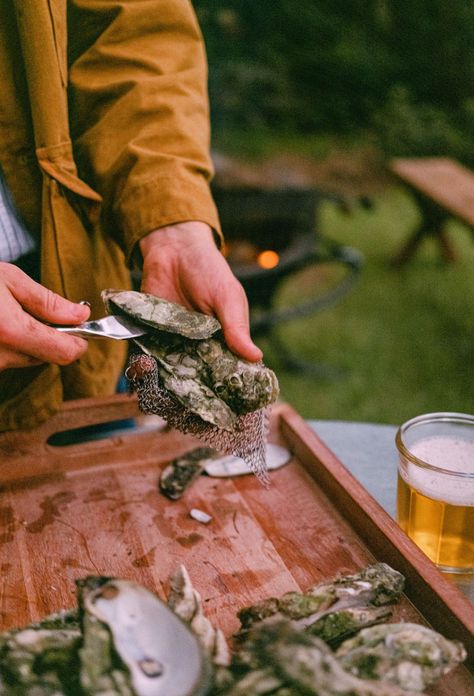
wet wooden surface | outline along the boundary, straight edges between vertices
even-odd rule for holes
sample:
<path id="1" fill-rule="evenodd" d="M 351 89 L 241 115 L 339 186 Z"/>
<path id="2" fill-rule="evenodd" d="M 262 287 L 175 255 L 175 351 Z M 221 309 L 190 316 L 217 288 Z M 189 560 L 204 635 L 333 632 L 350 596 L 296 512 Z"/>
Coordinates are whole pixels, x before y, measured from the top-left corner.
<path id="1" fill-rule="evenodd" d="M 201 596 L 207 616 L 229 636 L 240 627 L 235 611 L 258 600 L 307 587 L 340 573 L 350 573 L 375 560 L 386 561 L 407 576 L 407 595 L 395 609 L 394 619 L 429 623 L 442 633 L 468 641 L 472 630 L 472 605 L 458 590 L 445 580 L 291 408 L 282 404 L 273 410 L 271 440 L 289 447 L 295 455 L 289 465 L 271 473 L 271 484 L 266 490 L 253 475 L 224 480 L 201 476 L 179 501 L 170 501 L 158 492 L 159 473 L 164 464 L 195 445 L 196 441 L 173 431 L 150 431 L 60 448 L 45 444 L 50 433 L 70 427 L 137 414 L 135 400 L 121 396 L 97 402 L 74 402 L 47 425 L 31 434 L 0 435 L 0 472 L 3 482 L 0 495 L 0 627 L 20 626 L 63 608 L 75 606 L 75 579 L 91 574 L 119 576 L 136 580 L 165 598 L 170 574 L 183 562 Z M 438 696 L 469 696 L 474 693 L 474 681 L 464 666 L 456 669 L 429 692 Z M 199 508 L 213 517 L 207 526 L 189 517 L 191 508 Z"/>

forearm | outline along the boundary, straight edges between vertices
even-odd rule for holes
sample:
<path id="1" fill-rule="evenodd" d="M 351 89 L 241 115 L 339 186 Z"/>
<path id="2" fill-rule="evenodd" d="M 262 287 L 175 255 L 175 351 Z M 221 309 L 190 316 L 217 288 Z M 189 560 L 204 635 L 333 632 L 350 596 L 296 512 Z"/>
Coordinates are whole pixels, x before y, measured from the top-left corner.
<path id="1" fill-rule="evenodd" d="M 209 120 L 207 90 L 207 71 L 202 38 L 190 4 L 187 0 L 137 0 L 126 2 L 95 0 L 72 0 L 74 26 L 70 26 L 70 96 L 72 129 L 75 155 L 84 176 L 104 198 L 103 219 L 107 231 L 115 235 L 128 257 L 139 238 L 154 229 L 186 220 L 201 220 L 217 230 L 220 226 L 209 188 L 212 166 L 209 151 Z"/>

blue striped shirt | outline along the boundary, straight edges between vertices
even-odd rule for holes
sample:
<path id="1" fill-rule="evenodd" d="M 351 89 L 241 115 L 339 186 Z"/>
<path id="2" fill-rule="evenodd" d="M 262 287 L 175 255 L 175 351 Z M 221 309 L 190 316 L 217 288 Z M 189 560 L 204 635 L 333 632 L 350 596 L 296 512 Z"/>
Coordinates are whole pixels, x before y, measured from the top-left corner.
<path id="1" fill-rule="evenodd" d="M 34 239 L 25 227 L 18 213 L 15 208 L 12 198 L 1 171 L 0 172 L 0 261 L 7 262 L 12 262 L 16 260 L 20 257 L 33 251 L 36 247 L 36 243 Z"/>

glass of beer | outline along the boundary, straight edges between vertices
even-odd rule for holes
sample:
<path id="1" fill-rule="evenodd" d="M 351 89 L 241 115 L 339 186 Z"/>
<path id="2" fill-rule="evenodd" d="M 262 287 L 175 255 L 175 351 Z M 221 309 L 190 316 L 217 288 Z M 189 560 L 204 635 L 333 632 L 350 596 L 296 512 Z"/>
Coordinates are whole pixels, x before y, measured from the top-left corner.
<path id="1" fill-rule="evenodd" d="M 474 573 L 474 416 L 460 413 L 432 413 L 413 418 L 402 425 L 396 434 L 396 443 L 399 455 L 397 505 L 398 522 L 403 530 L 442 571 L 454 573 Z"/>

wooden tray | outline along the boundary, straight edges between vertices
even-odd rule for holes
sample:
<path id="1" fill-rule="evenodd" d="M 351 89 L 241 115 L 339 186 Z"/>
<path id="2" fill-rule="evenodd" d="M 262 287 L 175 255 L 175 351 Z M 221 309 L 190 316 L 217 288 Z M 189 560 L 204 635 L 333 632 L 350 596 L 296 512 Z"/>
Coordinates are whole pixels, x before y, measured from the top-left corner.
<path id="1" fill-rule="evenodd" d="M 167 429 L 132 432 L 67 447 L 53 447 L 46 442 L 54 432 L 139 415 L 134 397 L 116 396 L 101 400 L 81 400 L 65 404 L 62 411 L 34 432 L 0 434 L 0 570 L 0 624 L 3 629 L 37 620 L 47 614 L 76 604 L 74 579 L 91 573 L 132 578 L 166 597 L 169 574 L 184 562 L 197 590 L 201 593 L 207 616 L 229 636 L 240 626 L 235 611 L 260 599 L 302 589 L 340 573 L 350 573 L 375 560 L 384 561 L 404 574 L 407 580 L 405 596 L 395 610 L 394 619 L 427 623 L 448 637 L 461 639 L 469 650 L 471 660 L 444 677 L 429 693 L 438 696 L 468 696 L 474 694 L 474 679 L 468 670 L 473 655 L 473 604 L 436 569 L 289 405 L 277 405 L 272 415 L 270 440 L 289 446 L 294 455 L 291 464 L 271 473 L 271 485 L 266 490 L 253 475 L 224 480 L 202 476 L 179 501 L 172 502 L 158 493 L 157 484 L 162 465 L 197 444 L 192 438 Z M 213 518 L 209 525 L 201 524 L 188 516 L 192 507 L 207 511 Z"/>

